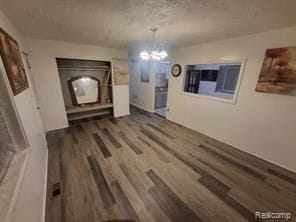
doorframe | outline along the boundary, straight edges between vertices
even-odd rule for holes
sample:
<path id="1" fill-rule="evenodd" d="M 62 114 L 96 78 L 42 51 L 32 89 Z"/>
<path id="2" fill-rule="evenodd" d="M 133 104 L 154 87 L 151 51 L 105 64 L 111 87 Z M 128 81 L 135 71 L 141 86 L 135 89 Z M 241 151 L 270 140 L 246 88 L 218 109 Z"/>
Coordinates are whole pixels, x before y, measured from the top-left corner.
<path id="1" fill-rule="evenodd" d="M 156 85 L 156 76 L 158 72 L 156 72 L 156 69 L 155 64 L 157 63 L 154 63 L 154 68 L 153 66 L 154 70 L 152 71 L 154 71 L 153 94 L 154 94 L 153 99 L 153 113 L 154 113 L 166 119 L 166 118 L 168 111 L 168 103 L 169 81 L 171 75 L 170 72 L 171 61 L 167 61 L 163 62 L 159 61 L 159 65 L 160 67 L 161 63 L 169 65 L 168 66 L 168 73 L 164 73 L 169 76 L 168 77 L 167 95 L 166 99 L 165 112 L 164 116 L 161 115 L 155 112 L 156 108 L 155 101 L 156 103 L 156 95 L 155 91 Z"/>
<path id="2" fill-rule="evenodd" d="M 26 133 L 22 122 L 21 119 L 18 109 L 15 102 L 13 92 L 9 81 L 5 67 L 3 61 L 2 57 L 0 55 L 0 76 L 1 74 L 5 83 L 11 104 L 15 113 L 18 124 L 20 128 L 22 134 L 24 138 L 26 148 L 29 148 L 30 146 L 27 134 Z"/>
<path id="3" fill-rule="evenodd" d="M 42 143 L 44 146 L 46 150 L 47 146 L 46 134 L 43 120 L 41 116 L 39 101 L 40 101 L 38 96 L 36 92 L 37 91 L 36 88 L 33 76 L 32 77 L 30 70 L 31 72 L 30 54 L 23 51 L 22 52 L 23 61 L 25 61 L 25 64 L 26 74 L 29 81 L 29 88 L 31 83 L 31 87 L 30 95 L 33 102 L 34 109 L 36 114 L 37 117 L 38 115 L 38 121 L 40 124 L 40 128 L 42 132 L 42 138 L 41 136 Z"/>

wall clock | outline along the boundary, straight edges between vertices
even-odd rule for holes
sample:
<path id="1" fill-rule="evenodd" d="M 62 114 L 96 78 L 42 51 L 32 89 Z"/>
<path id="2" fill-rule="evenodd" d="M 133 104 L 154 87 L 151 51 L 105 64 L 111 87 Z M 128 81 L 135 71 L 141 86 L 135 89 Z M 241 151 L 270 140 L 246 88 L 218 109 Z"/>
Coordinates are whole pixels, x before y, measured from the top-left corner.
<path id="1" fill-rule="evenodd" d="M 177 77 L 181 74 L 182 70 L 181 66 L 178 64 L 176 64 L 172 66 L 171 70 L 171 74 L 175 77 Z"/>

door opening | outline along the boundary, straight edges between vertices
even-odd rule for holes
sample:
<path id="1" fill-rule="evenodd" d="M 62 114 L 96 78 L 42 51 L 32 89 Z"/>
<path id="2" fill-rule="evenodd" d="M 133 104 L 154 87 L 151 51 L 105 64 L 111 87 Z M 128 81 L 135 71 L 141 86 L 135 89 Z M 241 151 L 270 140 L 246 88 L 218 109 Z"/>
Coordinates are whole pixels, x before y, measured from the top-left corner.
<path id="1" fill-rule="evenodd" d="M 155 98 L 154 111 L 155 113 L 164 117 L 165 117 L 166 113 L 167 101 L 168 87 L 168 83 L 169 73 L 170 63 L 168 62 L 160 62 L 158 66 L 156 67 L 155 78 Z"/>

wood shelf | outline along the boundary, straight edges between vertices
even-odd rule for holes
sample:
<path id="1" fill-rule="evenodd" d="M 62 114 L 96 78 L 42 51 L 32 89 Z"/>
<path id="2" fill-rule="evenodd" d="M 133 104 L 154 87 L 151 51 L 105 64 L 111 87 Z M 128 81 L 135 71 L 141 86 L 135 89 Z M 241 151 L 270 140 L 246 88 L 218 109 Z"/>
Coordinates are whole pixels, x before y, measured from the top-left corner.
<path id="1" fill-rule="evenodd" d="M 82 113 L 78 115 L 68 116 L 68 121 L 76 120 L 81 119 L 88 118 L 96 116 L 100 116 L 103 115 L 110 114 L 110 111 L 108 110 L 99 110 L 98 112 L 86 113 L 84 113 L 86 114 Z"/>
<path id="2" fill-rule="evenodd" d="M 69 114 L 79 113 L 91 111 L 98 110 L 100 110 L 114 107 L 112 103 L 108 103 L 106 104 L 100 104 L 89 106 L 84 106 L 80 107 L 82 106 L 73 107 L 66 109 L 66 113 Z"/>
<path id="3" fill-rule="evenodd" d="M 61 70 L 75 70 L 73 71 L 78 70 L 78 71 L 83 70 L 89 70 L 87 71 L 94 70 L 101 70 L 108 71 L 109 69 L 109 67 L 108 66 L 92 67 L 72 67 L 68 66 L 70 67 L 65 67 L 59 66 L 58 69 Z"/>

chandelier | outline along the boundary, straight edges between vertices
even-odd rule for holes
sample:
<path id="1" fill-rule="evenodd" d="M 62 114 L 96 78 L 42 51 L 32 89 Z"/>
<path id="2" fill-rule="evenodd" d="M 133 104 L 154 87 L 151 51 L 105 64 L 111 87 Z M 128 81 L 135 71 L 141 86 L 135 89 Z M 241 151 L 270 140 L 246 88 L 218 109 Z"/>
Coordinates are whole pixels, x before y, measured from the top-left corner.
<path id="1" fill-rule="evenodd" d="M 151 30 L 153 33 L 153 40 L 151 48 L 149 51 L 145 50 L 140 52 L 139 56 L 144 60 L 150 60 L 148 59 L 156 60 L 160 60 L 165 58 L 168 57 L 168 53 L 164 50 L 161 50 L 157 48 L 157 45 L 155 41 L 155 37 L 156 31 L 159 29 L 155 28 L 151 28 Z"/>

